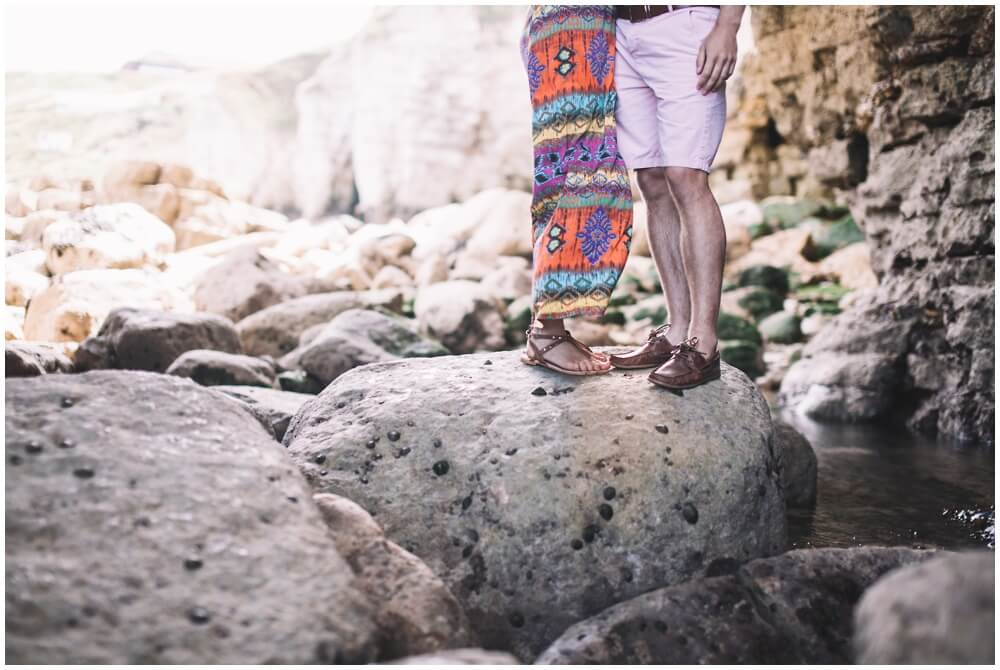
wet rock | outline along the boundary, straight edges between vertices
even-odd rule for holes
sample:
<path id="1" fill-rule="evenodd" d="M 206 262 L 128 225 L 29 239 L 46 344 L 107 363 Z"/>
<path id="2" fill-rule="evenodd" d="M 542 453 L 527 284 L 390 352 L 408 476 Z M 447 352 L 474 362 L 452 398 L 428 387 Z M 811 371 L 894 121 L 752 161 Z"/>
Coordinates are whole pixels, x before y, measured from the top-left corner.
<path id="1" fill-rule="evenodd" d="M 329 322 L 342 312 L 351 309 L 362 309 L 383 306 L 397 313 L 401 308 L 401 295 L 395 291 L 342 291 L 309 295 L 280 303 L 259 311 L 239 321 L 236 325 L 246 352 L 253 355 L 269 355 L 277 357 L 284 355 L 299 346 L 299 339 L 303 332 L 311 327 Z"/>
<path id="2" fill-rule="evenodd" d="M 242 402 L 274 436 L 279 442 L 283 437 L 291 418 L 312 395 L 255 386 L 239 385 L 215 385 L 212 390 L 221 392 Z"/>
<path id="3" fill-rule="evenodd" d="M 927 559 L 933 552 L 891 548 L 796 550 L 777 557 L 757 559 L 721 576 L 699 578 L 679 585 L 655 590 L 614 606 L 589 619 L 570 627 L 536 659 L 536 664 L 829 664 L 850 662 L 851 611 L 864 589 L 893 568 Z"/>
<path id="4" fill-rule="evenodd" d="M 96 371 L 73 375 L 55 375 L 6 381 L 6 450 L 21 454 L 22 463 L 6 472 L 7 661 L 17 663 L 300 663 L 365 662 L 375 658 L 374 629 L 367 599 L 352 586 L 353 572 L 339 554 L 304 481 L 287 460 L 284 450 L 240 405 L 186 380 L 161 374 L 133 371 Z M 36 439 L 45 447 L 39 454 L 23 454 L 22 445 Z M 195 552 L 204 565 L 198 570 L 185 569 L 184 562 Z M 74 398 L 72 407 L 60 408 L 62 398 Z M 69 438 L 73 448 L 56 447 Z"/>
<path id="5" fill-rule="evenodd" d="M 306 333 L 302 336 L 303 344 L 281 358 L 281 366 L 291 369 L 303 369 L 322 384 L 326 385 L 348 370 L 365 364 L 395 360 L 402 358 L 437 356 L 447 354 L 447 350 L 440 344 L 420 334 L 413 322 L 407 319 L 372 310 L 350 309 L 339 314 L 306 341 Z"/>
<path id="6" fill-rule="evenodd" d="M 899 370 L 893 357 L 872 353 L 831 352 L 803 357 L 789 368 L 781 382 L 779 399 L 782 403 L 811 418 L 819 420 L 851 421 L 872 420 L 884 414 L 893 403 L 893 391 L 900 382 Z M 807 353 L 813 345 L 815 338 L 806 349 Z"/>
<path id="7" fill-rule="evenodd" d="M 386 660 L 458 647 L 472 642 L 466 618 L 458 602 L 445 585 L 420 559 L 385 538 L 382 530 L 371 516 L 358 505 L 340 496 L 325 493 L 315 495 L 314 500 L 333 533 L 338 552 L 348 561 L 357 576 L 356 586 L 370 599 L 376 610 L 374 619 L 379 631 L 379 660 Z"/>
<path id="8" fill-rule="evenodd" d="M 26 377 L 59 372 L 71 372 L 73 368 L 73 362 L 55 347 L 40 343 L 9 341 L 5 343 L 5 377 Z"/>
<path id="9" fill-rule="evenodd" d="M 103 322 L 97 334 L 81 343 L 75 359 L 77 371 L 106 368 L 133 369 L 163 372 L 184 352 L 197 349 L 206 349 L 235 354 L 243 353 L 239 337 L 231 321 L 217 315 L 206 313 L 168 313 L 163 311 L 123 307 L 113 310 Z"/>
<path id="10" fill-rule="evenodd" d="M 866 591 L 855 611 L 854 661 L 861 664 L 930 664 L 939 665 L 976 664 L 991 665 L 995 663 L 995 555 L 991 550 L 942 555 L 923 563 L 900 568 L 889 573 Z"/>
<path id="11" fill-rule="evenodd" d="M 816 455 L 809 441 L 797 430 L 785 422 L 774 421 L 774 443 L 777 455 L 786 504 L 789 508 L 809 507 L 815 504 L 817 489 L 817 460 Z"/>
<path id="12" fill-rule="evenodd" d="M 468 353 L 480 350 L 497 350 L 506 346 L 503 335 L 504 325 L 503 318 L 497 301 L 488 291 L 476 282 L 464 280 L 454 280 L 430 285 L 420 289 L 413 308 L 422 333 L 438 340 L 453 353 Z"/>
<path id="13" fill-rule="evenodd" d="M 371 512 L 391 539 L 423 559 L 460 600 L 484 646 L 510 650 L 527 660 L 571 624 L 625 598 L 694 576 L 716 557 L 735 556 L 743 560 L 776 552 L 785 544 L 785 518 L 771 440 L 771 419 L 766 403 L 747 376 L 724 364 L 721 380 L 678 395 L 662 392 L 640 376 L 614 375 L 564 380 L 574 392 L 530 398 L 531 390 L 553 379 L 544 371 L 521 365 L 516 351 L 374 364 L 346 372 L 297 413 L 284 438 L 289 452 L 318 490 L 352 498 Z M 698 521 L 692 526 L 673 506 L 687 501 L 698 509 Z M 609 487 L 615 487 L 613 519 L 603 519 L 600 509 Z M 402 433 L 396 444 L 383 439 L 369 449 L 366 444 L 391 430 Z M 669 434 L 658 433 L 650 424 L 670 422 Z M 478 541 L 468 551 L 467 531 L 477 532 Z M 390 457 L 403 446 L 412 450 L 404 459 Z M 525 618 L 521 628 L 510 623 L 515 611 Z M 645 421 L 621 421 L 631 411 Z M 327 457 L 321 467 L 313 459 L 320 453 Z M 672 465 L 663 462 L 668 447 Z"/>
<path id="14" fill-rule="evenodd" d="M 277 388 L 275 370 L 271 363 L 256 357 L 202 349 L 195 349 L 183 353 L 166 369 L 166 374 L 189 378 L 204 386 L 227 385 L 240 385 Z"/>
<path id="15" fill-rule="evenodd" d="M 394 662 L 392 664 L 421 665 L 508 665 L 521 664 L 517 658 L 508 653 L 472 648 L 446 650 L 434 653 L 408 657 Z"/>

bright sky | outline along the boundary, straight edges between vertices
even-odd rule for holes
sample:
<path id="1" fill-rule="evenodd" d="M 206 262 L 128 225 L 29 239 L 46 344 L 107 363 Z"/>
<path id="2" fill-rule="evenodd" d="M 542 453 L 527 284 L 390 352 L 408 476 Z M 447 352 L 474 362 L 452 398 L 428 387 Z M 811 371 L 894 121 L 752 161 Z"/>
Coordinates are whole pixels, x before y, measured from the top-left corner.
<path id="1" fill-rule="evenodd" d="M 373 11 L 370 7 L 299 1 L 243 4 L 220 0 L 207 0 L 200 3 L 133 0 L 127 4 L 71 2 L 52 3 L 38 0 L 4 1 L 4 54 L 6 71 L 59 71 L 96 72 L 117 70 L 125 62 L 153 53 L 170 55 L 187 64 L 210 67 L 240 67 L 262 65 L 301 53 L 325 48 L 354 34 Z"/>

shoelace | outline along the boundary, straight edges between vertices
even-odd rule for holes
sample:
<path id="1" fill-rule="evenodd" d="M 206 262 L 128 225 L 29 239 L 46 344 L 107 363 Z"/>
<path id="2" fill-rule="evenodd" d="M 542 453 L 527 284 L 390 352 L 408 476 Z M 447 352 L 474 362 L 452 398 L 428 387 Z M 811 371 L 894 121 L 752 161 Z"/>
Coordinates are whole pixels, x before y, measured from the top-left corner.
<path id="1" fill-rule="evenodd" d="M 651 340 L 658 339 L 658 338 L 665 337 L 664 332 L 670 327 L 671 323 L 667 323 L 655 328 L 650 330 L 647 340 Z"/>
<path id="2" fill-rule="evenodd" d="M 688 359 L 691 360 L 695 353 L 704 358 L 704 354 L 697 350 L 698 339 L 697 335 L 684 340 L 678 345 L 675 353 Z"/>

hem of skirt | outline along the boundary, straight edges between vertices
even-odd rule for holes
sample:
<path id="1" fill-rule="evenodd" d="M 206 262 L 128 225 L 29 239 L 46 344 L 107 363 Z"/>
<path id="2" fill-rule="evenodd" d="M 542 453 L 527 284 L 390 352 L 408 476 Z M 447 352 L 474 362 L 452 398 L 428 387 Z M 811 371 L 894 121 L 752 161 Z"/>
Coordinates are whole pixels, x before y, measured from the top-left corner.
<path id="1" fill-rule="evenodd" d="M 574 308 L 560 312 L 553 312 L 542 315 L 538 315 L 536 309 L 534 318 L 539 319 L 563 319 L 576 317 L 593 318 L 603 316 L 606 312 L 608 306 L 591 306 L 587 307 L 582 307 Z"/>

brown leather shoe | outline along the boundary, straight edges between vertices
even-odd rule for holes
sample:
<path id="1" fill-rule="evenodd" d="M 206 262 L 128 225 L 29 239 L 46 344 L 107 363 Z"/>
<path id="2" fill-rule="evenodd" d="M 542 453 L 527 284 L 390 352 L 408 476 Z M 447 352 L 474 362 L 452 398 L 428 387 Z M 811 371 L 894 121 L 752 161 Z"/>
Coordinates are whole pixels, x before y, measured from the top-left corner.
<path id="1" fill-rule="evenodd" d="M 649 381 L 659 386 L 675 390 L 692 388 L 711 380 L 717 379 L 721 376 L 720 357 L 718 348 L 711 357 L 697 350 L 698 338 L 693 337 L 684 341 L 674 349 L 673 353 L 669 360 L 648 376 Z"/>
<path id="2" fill-rule="evenodd" d="M 628 353 L 619 355 L 611 354 L 610 359 L 613 366 L 620 369 L 638 369 L 658 366 L 666 362 L 670 357 L 675 346 L 668 339 L 666 334 L 671 324 L 667 323 L 650 331 L 646 342 L 637 349 Z"/>

